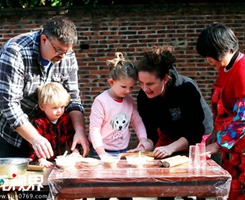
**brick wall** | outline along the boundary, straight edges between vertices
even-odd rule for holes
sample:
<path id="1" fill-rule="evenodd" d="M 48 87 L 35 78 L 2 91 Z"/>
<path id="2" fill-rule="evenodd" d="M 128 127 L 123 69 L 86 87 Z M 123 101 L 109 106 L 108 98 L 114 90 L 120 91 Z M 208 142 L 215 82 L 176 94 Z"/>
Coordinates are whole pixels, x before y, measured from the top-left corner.
<path id="1" fill-rule="evenodd" d="M 108 88 L 107 80 L 108 70 L 105 64 L 106 60 L 114 58 L 114 53 L 118 51 L 123 52 L 125 56 L 134 61 L 138 60 L 142 54 L 143 48 L 158 44 L 168 43 L 175 46 L 175 51 L 177 59 L 176 66 L 178 71 L 182 74 L 195 79 L 199 86 L 205 99 L 210 103 L 210 97 L 211 87 L 217 73 L 196 53 L 195 44 L 197 37 L 201 30 L 211 23 L 216 22 L 221 22 L 232 28 L 239 39 L 240 45 L 240 49 L 243 53 L 245 28 L 244 26 L 245 18 L 244 14 L 245 10 L 245 3 L 219 3 L 195 4 L 191 4 L 166 4 L 149 6 L 143 5 L 135 6 L 108 6 L 86 7 L 79 7 L 71 9 L 63 8 L 46 8 L 18 10 L 13 10 L 9 9 L 1 10 L 0 17 L 0 47 L 8 39 L 18 34 L 37 29 L 39 29 L 46 19 L 58 14 L 64 14 L 71 18 L 77 26 L 79 41 L 75 49 L 79 65 L 79 86 L 81 93 L 81 98 L 85 108 L 86 114 L 86 126 L 88 127 L 88 117 L 90 112 L 90 108 L 94 98 L 104 90 Z M 136 140 L 135 135 L 132 130 L 132 138 L 131 145 L 135 146 Z M 139 87 L 136 85 L 133 95 L 135 98 Z"/>

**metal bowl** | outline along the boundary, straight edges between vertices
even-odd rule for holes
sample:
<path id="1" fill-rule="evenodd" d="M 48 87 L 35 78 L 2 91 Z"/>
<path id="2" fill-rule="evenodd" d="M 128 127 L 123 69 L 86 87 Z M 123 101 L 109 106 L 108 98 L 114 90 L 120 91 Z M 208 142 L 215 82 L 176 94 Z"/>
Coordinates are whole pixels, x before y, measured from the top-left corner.
<path id="1" fill-rule="evenodd" d="M 6 177 L 9 178 L 14 178 L 18 175 L 24 174 L 27 170 L 29 162 L 33 159 L 27 158 L 21 158 L 13 157 L 9 157 L 7 158 L 0 158 L 0 176 Z"/>

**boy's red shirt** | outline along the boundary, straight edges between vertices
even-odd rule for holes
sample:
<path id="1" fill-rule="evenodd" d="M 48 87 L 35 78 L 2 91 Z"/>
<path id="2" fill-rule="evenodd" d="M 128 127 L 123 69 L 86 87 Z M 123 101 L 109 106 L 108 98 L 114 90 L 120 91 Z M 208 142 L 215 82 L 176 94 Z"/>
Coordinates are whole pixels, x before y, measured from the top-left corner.
<path id="1" fill-rule="evenodd" d="M 41 112 L 39 116 L 33 120 L 33 124 L 39 133 L 41 135 L 47 139 L 51 144 L 52 148 L 54 152 L 54 156 L 49 159 L 50 161 L 54 161 L 54 158 L 59 155 L 61 155 L 65 152 L 67 145 L 66 147 L 67 144 L 70 149 L 71 148 L 72 143 L 75 132 L 73 128 L 72 123 L 68 115 L 65 113 L 59 118 L 56 124 L 51 123 L 44 112 Z M 37 161 L 38 159 L 34 151 L 34 149 L 31 153 L 30 157 L 33 161 Z"/>

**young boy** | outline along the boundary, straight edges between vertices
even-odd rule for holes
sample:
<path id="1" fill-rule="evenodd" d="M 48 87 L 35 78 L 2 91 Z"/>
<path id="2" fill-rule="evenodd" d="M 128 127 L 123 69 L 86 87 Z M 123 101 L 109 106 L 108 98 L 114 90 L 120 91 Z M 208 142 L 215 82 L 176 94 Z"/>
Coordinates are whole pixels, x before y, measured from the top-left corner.
<path id="1" fill-rule="evenodd" d="M 49 161 L 54 161 L 55 157 L 64 153 L 66 149 L 67 145 L 71 147 L 72 142 L 75 132 L 72 125 L 71 121 L 69 117 L 65 112 L 65 107 L 69 104 L 70 100 L 70 96 L 64 87 L 60 84 L 56 82 L 50 82 L 38 88 L 38 102 L 41 112 L 33 121 L 34 126 L 41 135 L 48 139 L 52 146 L 54 152 L 54 156 L 47 160 L 43 158 L 38 158 L 33 150 L 30 156 L 34 161 L 38 160 L 41 166 L 50 167 L 54 164 Z M 78 149 L 74 149 L 73 153 L 78 153 Z"/>

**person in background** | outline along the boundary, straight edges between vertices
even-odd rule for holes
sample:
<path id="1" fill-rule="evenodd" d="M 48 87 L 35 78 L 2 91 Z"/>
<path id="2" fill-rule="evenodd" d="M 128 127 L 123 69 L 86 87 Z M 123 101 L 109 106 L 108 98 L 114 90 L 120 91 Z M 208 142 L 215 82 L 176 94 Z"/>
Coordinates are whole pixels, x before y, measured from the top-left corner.
<path id="1" fill-rule="evenodd" d="M 71 147 L 73 139 L 75 132 L 68 114 L 65 113 L 65 108 L 70 102 L 70 95 L 62 85 L 56 82 L 50 82 L 38 88 L 38 102 L 39 106 L 42 111 L 33 121 L 32 123 L 39 133 L 39 134 L 48 139 L 52 146 L 54 152 L 54 156 L 53 156 L 48 160 L 44 158 L 40 158 L 38 159 L 34 151 L 31 153 L 30 158 L 34 161 L 38 161 L 41 166 L 49 167 L 53 166 L 54 157 L 64 154 L 66 150 L 66 145 Z M 72 154 L 79 155 L 79 151 L 76 147 L 72 152 Z"/>
<path id="2" fill-rule="evenodd" d="M 212 88 L 212 109 L 214 117 L 214 130 L 211 136 L 206 140 L 206 151 L 209 151 L 213 154 L 219 152 L 221 153 L 221 164 L 223 168 L 230 172 L 232 179 L 229 197 L 228 200 L 241 199 L 245 198 L 243 191 L 245 188 L 245 178 L 244 174 L 245 170 L 244 154 L 245 146 L 245 84 L 245 55 L 239 51 L 239 45 L 238 40 L 233 31 L 225 25 L 221 23 L 213 23 L 203 30 L 198 37 L 196 47 L 197 51 L 202 57 L 206 58 L 206 61 L 218 72 L 216 80 Z"/>
<path id="3" fill-rule="evenodd" d="M 28 157 L 30 153 L 30 143 L 36 154 L 40 158 L 49 158 L 54 155 L 51 144 L 45 137 L 41 136 L 31 122 L 40 110 L 38 106 L 37 89 L 40 86 L 50 82 L 57 82 L 61 83 L 71 96 L 71 100 L 69 104 L 65 109 L 71 119 L 75 132 L 71 150 L 74 150 L 77 144 L 81 144 L 83 148 L 83 156 L 87 155 L 89 151 L 89 143 L 86 136 L 83 111 L 84 111 L 79 94 L 77 73 L 78 69 L 77 62 L 73 48 L 77 41 L 77 33 L 75 24 L 71 20 L 64 16 L 54 16 L 48 20 L 42 29 L 36 32 L 25 33 L 12 38 L 3 45 L 0 50 L 0 73 L 5 74 L 0 77 L 0 133 L 0 157 Z"/>
<path id="4" fill-rule="evenodd" d="M 138 94 L 137 99 L 138 111 L 146 127 L 148 138 L 154 142 L 155 148 L 153 152 L 154 157 L 158 158 L 162 158 L 183 152 L 187 154 L 189 145 L 193 145 L 202 141 L 202 137 L 206 134 L 210 134 L 213 129 L 213 119 L 211 109 L 205 101 L 196 83 L 191 79 L 178 73 L 174 66 L 176 59 L 171 46 L 167 45 L 162 46 L 154 46 L 145 50 L 144 55 L 136 64 L 138 72 L 139 83 L 141 88 Z M 173 199 L 176 197 L 158 197 L 158 199 Z"/>

